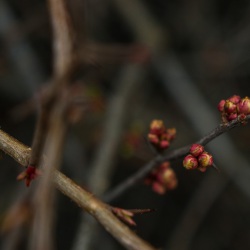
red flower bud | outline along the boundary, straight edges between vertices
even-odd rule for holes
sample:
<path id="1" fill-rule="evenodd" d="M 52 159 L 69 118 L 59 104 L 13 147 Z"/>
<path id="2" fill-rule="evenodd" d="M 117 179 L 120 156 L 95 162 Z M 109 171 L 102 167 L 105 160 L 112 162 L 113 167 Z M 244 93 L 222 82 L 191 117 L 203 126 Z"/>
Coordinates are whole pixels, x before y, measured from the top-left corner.
<path id="1" fill-rule="evenodd" d="M 150 133 L 158 135 L 162 134 L 164 132 L 165 128 L 164 124 L 162 120 L 153 120 L 150 125 Z"/>
<path id="2" fill-rule="evenodd" d="M 162 176 L 162 180 L 165 185 L 167 188 L 168 189 L 172 189 L 176 188 L 178 182 L 177 181 L 176 175 L 173 169 L 169 168 L 165 170 Z"/>
<path id="3" fill-rule="evenodd" d="M 232 102 L 228 100 L 226 100 L 224 107 L 225 112 L 228 114 L 235 113 L 237 110 L 237 105 Z"/>
<path id="4" fill-rule="evenodd" d="M 204 152 L 204 147 L 202 145 L 198 144 L 193 144 L 191 147 L 189 152 L 195 157 L 199 156 L 200 154 Z"/>
<path id="5" fill-rule="evenodd" d="M 246 98 L 241 99 L 239 103 L 238 104 L 237 109 L 238 107 L 238 111 L 240 114 L 244 114 L 246 115 L 250 114 L 250 99 L 248 97 L 244 97 Z"/>
<path id="6" fill-rule="evenodd" d="M 160 147 L 161 149 L 165 149 L 169 147 L 169 142 L 166 140 L 162 140 L 160 143 Z"/>
<path id="7" fill-rule="evenodd" d="M 221 100 L 218 105 L 217 107 L 220 112 L 223 112 L 224 110 L 224 106 L 226 101 L 225 100 Z"/>
<path id="8" fill-rule="evenodd" d="M 226 117 L 228 121 L 231 121 L 237 119 L 238 116 L 237 113 L 232 113 L 227 116 Z"/>
<path id="9" fill-rule="evenodd" d="M 152 188 L 156 193 L 160 194 L 164 194 L 166 192 L 166 188 L 162 183 L 155 181 L 154 183 L 153 181 Z"/>
<path id="10" fill-rule="evenodd" d="M 233 95 L 233 96 L 228 99 L 228 100 L 234 104 L 236 104 L 240 102 L 241 98 L 239 95 Z"/>
<path id="11" fill-rule="evenodd" d="M 148 139 L 150 143 L 157 145 L 159 143 L 159 139 L 157 135 L 149 133 L 148 135 Z"/>
<path id="12" fill-rule="evenodd" d="M 201 168 L 205 168 L 211 166 L 213 163 L 213 159 L 212 155 L 208 154 L 210 153 L 204 152 L 202 154 L 198 156 L 199 167 Z"/>
<path id="13" fill-rule="evenodd" d="M 174 189 L 178 186 L 178 181 L 176 177 L 175 179 L 171 179 L 171 181 L 170 181 L 166 184 L 166 188 L 169 190 L 173 190 Z"/>
<path id="14" fill-rule="evenodd" d="M 175 139 L 176 135 L 176 129 L 174 128 L 169 128 L 171 129 L 167 129 L 166 138 L 168 141 L 173 141 L 171 140 Z"/>
<path id="15" fill-rule="evenodd" d="M 144 181 L 145 184 L 150 185 L 151 185 L 153 190 L 159 194 L 163 194 L 168 190 L 173 189 L 177 186 L 178 182 L 176 175 L 174 171 L 170 166 L 170 163 L 168 162 L 164 162 L 157 168 L 152 170 L 150 174 L 148 175 Z"/>
<path id="16" fill-rule="evenodd" d="M 197 159 L 192 155 L 190 154 L 186 156 L 183 161 L 183 165 L 186 169 L 191 170 L 192 168 L 192 170 L 197 168 L 198 167 L 198 163 Z"/>

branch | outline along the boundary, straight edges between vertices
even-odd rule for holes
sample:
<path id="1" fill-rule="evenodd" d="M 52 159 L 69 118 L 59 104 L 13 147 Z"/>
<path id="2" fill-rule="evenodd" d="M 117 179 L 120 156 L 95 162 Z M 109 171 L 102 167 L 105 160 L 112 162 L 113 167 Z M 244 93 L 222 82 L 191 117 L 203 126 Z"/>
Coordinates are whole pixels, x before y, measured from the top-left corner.
<path id="1" fill-rule="evenodd" d="M 156 157 L 141 168 L 134 174 L 128 178 L 123 182 L 120 184 L 107 194 L 105 195 L 103 199 L 107 202 L 108 202 L 123 194 L 126 191 L 145 177 L 153 168 L 157 166 L 161 163 L 165 161 L 172 161 L 180 158 L 183 157 L 188 154 L 191 145 L 189 145 L 182 147 L 182 148 L 171 151 L 165 155 L 157 155 Z M 221 124 L 213 130 L 198 141 L 194 143 L 200 144 L 204 146 L 222 134 L 226 132 L 227 132 L 235 127 L 242 125 L 242 121 L 240 120 L 234 120 L 226 124 Z M 250 120 L 250 115 L 246 116 L 246 121 Z"/>
<path id="2" fill-rule="evenodd" d="M 61 97 L 51 113 L 49 126 L 47 135 L 42 155 L 46 155 L 46 159 L 41 165 L 45 166 L 42 173 L 43 177 L 38 183 L 34 197 L 34 201 L 35 214 L 34 214 L 32 235 L 30 239 L 31 243 L 31 249 L 43 250 L 44 249 L 50 250 L 54 249 L 54 236 L 53 232 L 54 226 L 55 200 L 55 191 L 52 180 L 53 178 L 53 172 L 55 169 L 59 169 L 61 162 L 64 143 L 64 139 L 66 134 L 67 128 L 67 119 L 65 119 L 67 108 L 67 101 L 65 98 Z"/>
<path id="3" fill-rule="evenodd" d="M 126 249 L 133 250 L 154 250 L 156 249 L 133 233 L 132 231 L 113 215 L 108 206 L 96 198 L 90 193 L 83 189 L 75 183 L 70 179 L 57 170 L 53 171 L 53 179 L 54 183 L 58 190 L 59 190 L 75 202 L 82 208 L 93 216 L 100 224 L 120 242 Z M 31 149 L 18 141 L 0 129 L 0 149 L 10 156 L 20 164 L 24 166 L 28 165 Z"/>
<path id="4" fill-rule="evenodd" d="M 73 26 L 72 19 L 69 13 L 68 9 L 68 1 L 62 0 L 49 0 L 49 4 L 52 24 L 53 28 L 54 36 L 53 43 L 54 41 L 54 72 L 56 76 L 61 76 L 67 72 L 72 63 L 75 48 L 76 44 L 76 34 Z"/>

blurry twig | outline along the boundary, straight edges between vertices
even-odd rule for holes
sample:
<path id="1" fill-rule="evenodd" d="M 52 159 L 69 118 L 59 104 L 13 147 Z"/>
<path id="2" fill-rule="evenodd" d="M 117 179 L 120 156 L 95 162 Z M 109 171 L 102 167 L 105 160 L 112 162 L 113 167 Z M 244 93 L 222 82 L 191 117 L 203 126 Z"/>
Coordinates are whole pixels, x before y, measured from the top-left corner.
<path id="1" fill-rule="evenodd" d="M 104 128 L 102 140 L 96 153 L 92 167 L 88 177 L 88 187 L 96 196 L 103 194 L 107 189 L 109 185 L 109 181 L 113 168 L 115 155 L 117 152 L 126 115 L 130 107 L 129 102 L 130 97 L 134 94 L 143 77 L 143 72 L 141 66 L 131 65 L 123 69 L 120 79 L 116 83 L 117 89 L 110 101 L 105 124 L 104 123 Z M 74 249 L 89 249 L 95 237 L 94 236 L 96 229 L 96 224 L 84 214 L 83 215 Z"/>
<path id="2" fill-rule="evenodd" d="M 121 63 L 128 62 L 135 62 L 141 63 L 149 61 L 150 57 L 150 53 L 149 48 L 142 44 L 125 45 L 121 44 L 106 45 L 94 43 L 88 43 L 79 50 L 78 54 L 78 58 L 79 62 L 90 64 L 94 64 L 101 65 Z"/>
<path id="3" fill-rule="evenodd" d="M 16 196 L 14 201 L 10 208 L 5 215 L 4 218 L 3 222 L 1 226 L 1 232 L 4 236 L 4 240 L 1 245 L 1 249 L 6 250 L 11 250 L 20 248 L 20 243 L 22 242 L 22 238 L 25 231 L 25 227 L 30 223 L 30 219 L 33 216 L 31 206 L 31 195 L 34 190 L 32 189 L 27 190 L 27 192 L 22 192 L 25 191 L 21 189 L 21 193 L 20 191 Z"/>
<path id="4" fill-rule="evenodd" d="M 72 65 L 73 61 L 73 57 L 76 47 L 76 34 L 69 11 L 68 5 L 68 1 L 62 0 L 49 0 L 49 4 L 51 16 L 52 25 L 54 34 L 53 42 L 54 48 L 54 74 L 56 78 L 60 77 L 66 74 L 66 73 Z"/>
<path id="5" fill-rule="evenodd" d="M 90 193 L 80 187 L 67 177 L 60 172 L 54 169 L 53 174 L 53 181 L 56 186 L 60 191 L 71 199 L 75 202 L 82 208 L 96 218 L 100 224 L 122 244 L 126 249 L 133 250 L 153 250 L 156 249 L 137 236 L 126 226 L 118 219 L 114 216 L 107 205 L 96 198 Z M 19 142 L 15 139 L 0 129 L 0 149 L 9 155 L 21 165 L 26 166 L 29 160 L 31 149 Z"/>
<path id="6" fill-rule="evenodd" d="M 113 168 L 113 163 L 115 155 L 118 150 L 118 148 L 125 120 L 130 108 L 131 108 L 129 104 L 130 99 L 137 89 L 139 84 L 142 82 L 142 79 L 145 72 L 140 66 L 130 65 L 122 70 L 120 77 L 116 83 L 117 87 L 116 91 L 110 101 L 108 107 L 106 121 L 104 125 L 103 134 L 102 140 L 96 153 L 89 177 L 89 182 L 88 186 L 95 195 L 99 195 L 105 191 L 109 185 L 108 181 L 112 172 Z"/>
<path id="7" fill-rule="evenodd" d="M 73 64 L 72 68 L 76 67 L 80 65 L 87 68 L 92 67 L 90 71 L 99 66 L 110 64 L 120 64 L 129 62 L 136 63 L 142 63 L 150 61 L 150 53 L 148 49 L 144 46 L 140 44 L 126 45 L 117 44 L 109 45 L 105 45 L 93 43 L 89 43 L 83 45 L 73 56 Z M 42 90 L 37 91 L 33 96 L 33 97 L 18 105 L 10 110 L 9 113 L 10 118 L 16 122 L 19 122 L 31 114 L 36 110 L 37 99 L 40 98 L 47 99 L 44 97 L 51 87 L 49 84 L 44 85 Z M 34 151 L 34 147 L 32 147 Z"/>
<path id="8" fill-rule="evenodd" d="M 29 164 L 35 167 L 39 165 L 49 164 L 43 170 L 43 177 L 39 183 L 35 197 L 34 207 L 35 211 L 30 249 L 45 249 L 50 250 L 54 249 L 54 240 L 53 229 L 55 205 L 54 200 L 55 196 L 52 181 L 54 169 L 59 169 L 62 156 L 62 152 L 67 125 L 66 112 L 68 107 L 67 98 L 67 89 L 65 88 L 69 83 L 69 77 L 74 66 L 73 62 L 73 58 L 75 46 L 75 36 L 74 29 L 67 4 L 66 0 L 49 0 L 51 16 L 54 36 L 53 40 L 54 46 L 54 80 L 46 92 L 45 98 L 42 101 L 42 108 L 37 123 L 32 145 L 32 151 Z M 47 160 L 41 164 L 41 156 L 46 154 Z"/>
<path id="9" fill-rule="evenodd" d="M 46 160 L 42 164 L 44 165 L 43 170 L 43 178 L 39 181 L 34 198 L 34 204 L 33 204 L 35 212 L 33 226 L 30 249 L 35 249 L 39 250 L 48 249 L 54 249 L 54 233 L 53 229 L 55 208 L 55 196 L 52 179 L 52 176 L 54 169 L 59 169 L 61 161 L 65 135 L 67 126 L 67 122 L 65 118 L 65 112 L 67 108 L 65 105 L 65 100 L 61 100 L 63 101 L 58 103 L 56 107 L 51 114 L 48 133 L 46 139 L 44 147 L 44 155 L 46 155 Z"/>

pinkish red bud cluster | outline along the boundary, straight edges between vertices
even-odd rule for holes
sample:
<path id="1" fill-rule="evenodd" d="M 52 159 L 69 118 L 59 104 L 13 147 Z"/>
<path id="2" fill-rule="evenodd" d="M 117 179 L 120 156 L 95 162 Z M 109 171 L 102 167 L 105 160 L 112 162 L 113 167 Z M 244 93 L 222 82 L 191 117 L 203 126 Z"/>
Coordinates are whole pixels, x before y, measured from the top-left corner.
<path id="1" fill-rule="evenodd" d="M 185 157 L 183 161 L 183 165 L 186 169 L 190 170 L 197 169 L 202 172 L 205 172 L 207 168 L 213 165 L 213 157 L 208 152 L 204 151 L 204 147 L 202 145 L 198 144 L 193 144 L 189 150 L 190 154 L 189 154 Z"/>
<path id="2" fill-rule="evenodd" d="M 161 151 L 167 149 L 169 146 L 171 141 L 175 138 L 176 134 L 176 129 L 174 128 L 167 129 L 164 124 L 162 120 L 153 120 L 150 125 L 150 131 L 148 135 L 148 139 L 151 144 L 159 151 Z"/>
<path id="3" fill-rule="evenodd" d="M 174 171 L 170 166 L 170 163 L 168 162 L 164 162 L 157 168 L 153 170 L 152 171 L 145 180 L 145 184 L 153 186 L 152 187 L 152 188 L 156 193 L 161 194 L 165 194 L 167 190 L 171 190 L 176 188 L 178 183 L 175 172 Z"/>
<path id="4" fill-rule="evenodd" d="M 244 119 L 246 115 L 249 115 L 250 113 L 250 99 L 247 97 L 243 98 L 239 97 L 241 96 L 235 95 L 225 100 L 221 100 L 218 105 L 218 109 L 221 113 L 223 123 L 224 122 L 228 122 L 238 118 L 240 116 L 241 119 Z"/>

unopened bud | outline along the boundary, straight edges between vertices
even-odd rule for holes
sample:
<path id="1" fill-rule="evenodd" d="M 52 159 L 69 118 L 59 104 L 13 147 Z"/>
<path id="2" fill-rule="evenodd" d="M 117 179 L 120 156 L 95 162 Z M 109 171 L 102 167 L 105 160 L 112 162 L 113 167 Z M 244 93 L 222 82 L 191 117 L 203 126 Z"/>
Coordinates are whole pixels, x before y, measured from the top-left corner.
<path id="1" fill-rule="evenodd" d="M 218 105 L 217 107 L 220 112 L 223 112 L 224 110 L 224 106 L 226 101 L 225 100 L 221 100 Z"/>
<path id="2" fill-rule="evenodd" d="M 160 143 L 160 148 L 163 149 L 167 149 L 169 146 L 169 142 L 166 140 L 162 140 Z"/>
<path id="3" fill-rule="evenodd" d="M 233 95 L 232 97 L 228 98 L 229 101 L 235 104 L 238 104 L 240 102 L 241 98 L 239 95 Z"/>
<path id="4" fill-rule="evenodd" d="M 166 135 L 167 133 L 167 140 L 169 141 L 173 141 L 171 140 L 175 139 L 176 135 L 176 129 L 174 128 L 169 128 L 171 129 L 167 129 Z"/>
<path id="5" fill-rule="evenodd" d="M 228 114 L 235 113 L 237 110 L 237 105 L 232 102 L 228 100 L 226 100 L 224 107 L 225 112 Z"/>
<path id="6" fill-rule="evenodd" d="M 164 194 L 166 191 L 166 187 L 162 184 L 156 181 L 154 183 L 153 181 L 152 188 L 156 193 L 160 194 Z"/>
<path id="7" fill-rule="evenodd" d="M 204 147 L 202 145 L 198 144 L 193 144 L 191 147 L 189 152 L 195 157 L 199 156 L 200 154 L 204 152 Z"/>
<path id="8" fill-rule="evenodd" d="M 239 102 L 237 108 L 238 106 L 238 111 L 240 114 L 244 114 L 246 115 L 250 114 L 250 99 L 247 97 L 244 98 L 240 100 L 242 101 Z"/>
<path id="9" fill-rule="evenodd" d="M 165 128 L 164 124 L 162 120 L 153 120 L 150 125 L 150 133 L 158 135 L 162 134 L 164 132 Z"/>
<path id="10" fill-rule="evenodd" d="M 157 145 L 159 143 L 159 139 L 157 135 L 149 133 L 148 135 L 148 139 L 150 143 Z"/>
<path id="11" fill-rule="evenodd" d="M 198 167 L 198 163 L 197 159 L 192 155 L 190 154 L 186 156 L 183 161 L 183 165 L 186 169 L 191 170 L 196 169 Z"/>
<path id="12" fill-rule="evenodd" d="M 237 119 L 238 116 L 237 113 L 232 113 L 227 116 L 227 120 L 230 121 Z"/>
<path id="13" fill-rule="evenodd" d="M 173 169 L 169 168 L 165 170 L 163 174 L 162 179 L 165 185 L 168 189 L 174 189 L 177 185 L 178 181 L 177 180 L 176 175 Z"/>
<path id="14" fill-rule="evenodd" d="M 212 166 L 213 162 L 213 158 L 212 155 L 208 154 L 210 153 L 204 152 L 202 154 L 198 156 L 199 167 L 201 168 L 205 168 L 211 166 Z"/>

